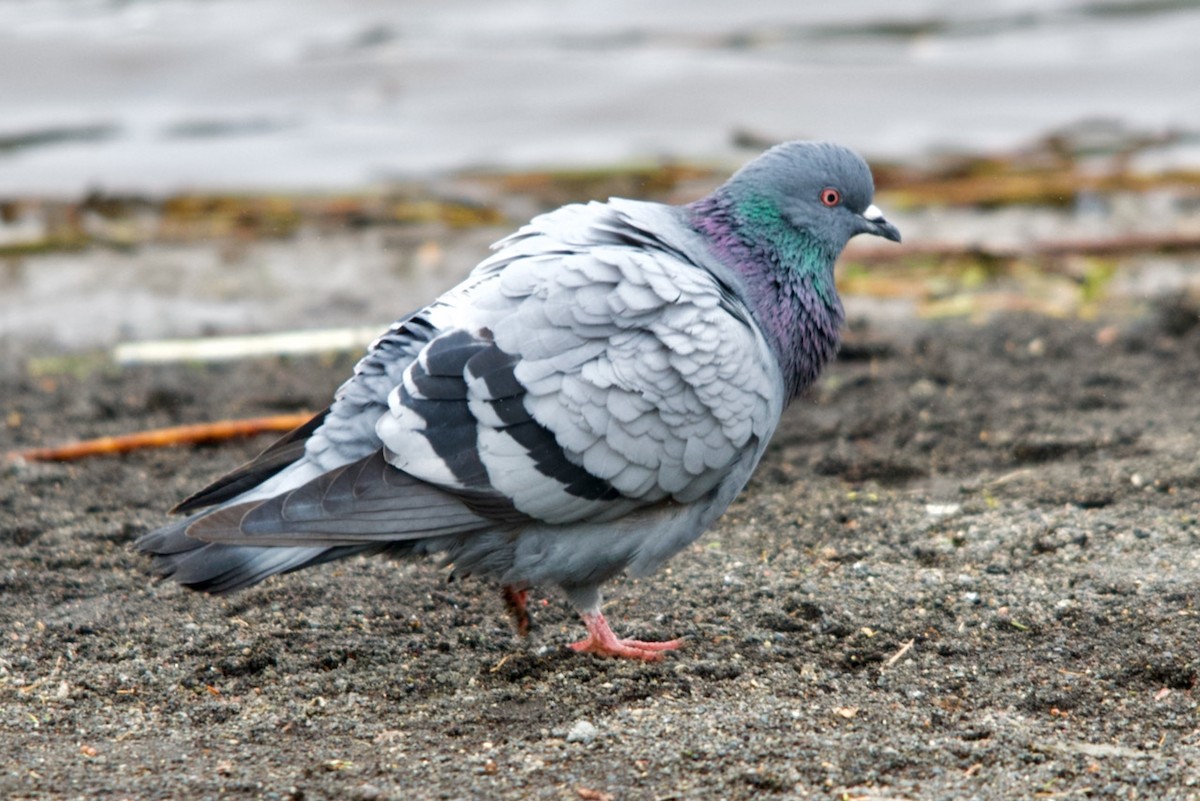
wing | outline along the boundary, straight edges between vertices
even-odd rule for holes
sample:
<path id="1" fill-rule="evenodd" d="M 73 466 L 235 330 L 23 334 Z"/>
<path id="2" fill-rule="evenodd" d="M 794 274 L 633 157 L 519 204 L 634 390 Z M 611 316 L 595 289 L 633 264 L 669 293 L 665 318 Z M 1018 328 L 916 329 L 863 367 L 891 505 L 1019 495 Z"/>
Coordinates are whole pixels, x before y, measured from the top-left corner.
<path id="1" fill-rule="evenodd" d="M 328 408 L 277 440 L 251 461 L 224 475 L 211 484 L 180 502 L 171 511 L 175 513 L 187 513 L 232 499 L 260 484 L 304 456 L 307 442 L 312 435 L 324 422 L 330 410 Z"/>
<path id="2" fill-rule="evenodd" d="M 522 230 L 477 270 L 470 304 L 417 354 L 388 398 L 389 410 L 375 427 L 392 466 L 448 491 L 495 499 L 534 519 L 552 523 L 613 519 L 636 508 L 662 502 L 690 503 L 714 489 L 748 453 L 757 457 L 778 420 L 782 394 L 778 367 L 747 310 L 715 275 L 686 259 L 676 248 L 648 246 L 658 239 L 603 204 L 569 207 Z M 553 217 L 565 215 L 567 233 L 559 236 Z"/>

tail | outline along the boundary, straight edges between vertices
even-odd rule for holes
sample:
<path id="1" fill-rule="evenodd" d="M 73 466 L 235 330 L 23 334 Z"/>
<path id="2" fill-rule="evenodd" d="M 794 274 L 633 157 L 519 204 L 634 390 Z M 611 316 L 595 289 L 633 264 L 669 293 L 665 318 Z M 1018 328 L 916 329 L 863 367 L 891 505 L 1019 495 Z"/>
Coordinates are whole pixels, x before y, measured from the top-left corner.
<path id="1" fill-rule="evenodd" d="M 140 537 L 134 548 L 153 557 L 152 571 L 160 579 L 170 579 L 192 589 L 219 595 L 254 585 L 269 577 L 356 555 L 386 554 L 395 557 L 424 553 L 450 535 L 468 534 L 494 527 L 497 521 L 470 507 L 462 500 L 389 465 L 382 448 L 355 462 L 323 472 L 314 465 L 300 461 L 274 472 L 264 483 L 226 500 L 228 482 L 218 482 L 213 490 L 223 501 Z M 195 497 L 205 504 L 207 491 Z"/>
<path id="2" fill-rule="evenodd" d="M 218 595 L 229 593 L 254 585 L 271 576 L 290 572 L 359 554 L 371 555 L 387 549 L 386 545 L 371 543 L 329 547 L 314 546 L 262 547 L 204 542 L 186 535 L 186 528 L 207 513 L 202 512 L 174 522 L 141 537 L 135 543 L 136 550 L 153 557 L 152 572 L 158 580 L 170 579 L 190 589 Z"/>
<path id="3" fill-rule="evenodd" d="M 158 580 L 172 579 L 188 588 L 213 594 L 225 594 L 254 585 L 273 575 L 289 572 L 356 554 L 373 552 L 371 546 L 320 547 L 314 546 L 280 547 L 262 547 L 208 543 L 188 536 L 186 531 L 189 526 L 213 511 L 212 507 L 229 501 L 275 476 L 302 459 L 306 441 L 323 423 L 331 410 L 327 408 L 299 427 L 280 438 L 250 462 L 222 477 L 178 505 L 174 512 L 197 512 L 145 535 L 135 542 L 136 551 L 153 556 L 152 571 Z"/>

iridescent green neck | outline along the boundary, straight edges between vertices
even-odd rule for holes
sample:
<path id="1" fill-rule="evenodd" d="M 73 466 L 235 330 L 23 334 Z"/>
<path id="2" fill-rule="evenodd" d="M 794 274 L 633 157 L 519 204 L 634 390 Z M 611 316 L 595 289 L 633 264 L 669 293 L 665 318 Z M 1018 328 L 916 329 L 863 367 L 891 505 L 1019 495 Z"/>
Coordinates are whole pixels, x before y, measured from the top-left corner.
<path id="1" fill-rule="evenodd" d="M 735 199 L 720 191 L 689 206 L 689 213 L 693 226 L 708 239 L 715 255 L 743 277 L 748 295 L 746 299 L 780 362 L 789 399 L 809 386 L 836 351 L 844 313 L 834 285 L 833 264 L 840 250 L 832 248 L 808 232 L 791 224 L 772 200 L 761 196 L 748 196 Z"/>
<path id="2" fill-rule="evenodd" d="M 834 284 L 833 265 L 838 253 L 832 251 L 807 232 L 799 229 L 786 220 L 776 203 L 762 196 L 751 196 L 737 201 L 733 207 L 733 217 L 742 239 L 747 239 L 750 246 L 757 245 L 778 271 L 788 278 L 804 282 L 824 303 L 839 303 Z"/>

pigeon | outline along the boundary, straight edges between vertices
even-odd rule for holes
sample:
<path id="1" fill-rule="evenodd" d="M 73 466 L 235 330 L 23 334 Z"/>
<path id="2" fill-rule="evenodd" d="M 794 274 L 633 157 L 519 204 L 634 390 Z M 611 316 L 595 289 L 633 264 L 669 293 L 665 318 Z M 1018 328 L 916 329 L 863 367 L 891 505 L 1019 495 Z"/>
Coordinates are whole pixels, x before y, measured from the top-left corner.
<path id="1" fill-rule="evenodd" d="M 240 467 L 178 504 L 174 511 L 185 516 L 136 540 L 136 549 L 153 557 L 153 574 L 208 593 L 223 595 L 284 573 L 355 555 L 441 556 L 452 577 L 481 576 L 496 580 L 520 634 L 529 631 L 528 592 L 537 585 L 558 585 L 583 620 L 588 636 L 570 648 L 602 656 L 655 660 L 683 644 L 617 638 L 601 610 L 601 585 L 620 574 L 646 576 L 697 538 L 718 519 L 751 477 L 788 403 L 812 384 L 837 350 L 844 313 L 834 283 L 834 264 L 850 237 L 865 233 L 900 242 L 900 234 L 873 203 L 873 179 L 867 163 L 850 149 L 831 143 L 793 141 L 770 148 L 706 197 L 678 206 L 622 199 L 568 205 L 536 218 L 499 242 L 463 283 L 394 324 L 373 343 L 327 408 Z"/>

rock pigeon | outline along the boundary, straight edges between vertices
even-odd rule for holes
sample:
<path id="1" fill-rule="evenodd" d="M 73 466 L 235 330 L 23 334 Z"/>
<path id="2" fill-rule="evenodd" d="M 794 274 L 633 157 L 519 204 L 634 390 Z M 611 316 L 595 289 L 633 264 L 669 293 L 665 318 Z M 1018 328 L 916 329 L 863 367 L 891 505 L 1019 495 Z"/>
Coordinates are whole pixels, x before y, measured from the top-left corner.
<path id="1" fill-rule="evenodd" d="M 558 585 L 585 622 L 588 637 L 570 647 L 592 654 L 650 660 L 682 644 L 617 638 L 601 611 L 601 584 L 619 574 L 647 575 L 707 530 L 746 484 L 789 402 L 812 383 L 837 349 L 844 313 L 834 284 L 834 263 L 849 238 L 864 232 L 900 242 L 900 234 L 873 203 L 873 180 L 867 164 L 853 152 L 836 144 L 798 141 L 777 145 L 743 167 L 712 194 L 682 207 L 621 199 L 570 205 L 539 216 L 497 244 L 462 284 L 392 326 L 369 349 L 326 410 L 174 509 L 188 516 L 139 538 L 135 548 L 154 557 L 153 572 L 194 589 L 220 595 L 273 576 L 361 553 L 405 558 L 440 553 L 454 574 L 494 577 L 521 634 L 528 630 L 527 593 L 533 585 Z"/>

